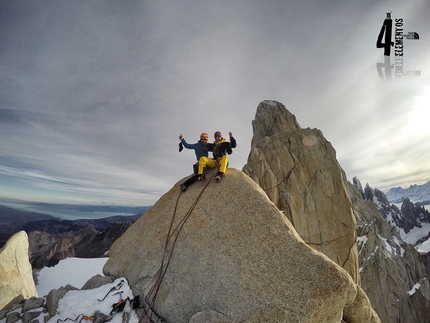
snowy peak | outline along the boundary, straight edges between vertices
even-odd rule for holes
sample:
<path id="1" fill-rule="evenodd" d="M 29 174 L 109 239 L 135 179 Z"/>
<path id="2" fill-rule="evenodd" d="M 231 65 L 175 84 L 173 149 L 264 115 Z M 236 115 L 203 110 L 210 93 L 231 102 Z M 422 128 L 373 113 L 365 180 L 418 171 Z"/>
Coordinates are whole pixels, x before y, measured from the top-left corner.
<path id="1" fill-rule="evenodd" d="M 368 184 L 362 186 L 358 179 L 354 177 L 354 184 L 348 183 L 348 193 L 351 199 L 352 205 L 357 222 L 357 243 L 359 254 L 360 273 L 362 286 L 379 316 L 382 322 L 407 322 L 411 323 L 428 321 L 428 304 L 423 311 L 416 310 L 421 306 L 422 295 L 428 301 L 428 278 L 425 266 L 421 261 L 421 256 L 409 243 L 405 243 L 402 234 L 404 230 L 398 227 L 405 224 L 400 209 L 394 205 L 390 205 L 383 192 L 373 188 Z M 398 297 L 398 295 L 410 295 L 410 297 Z M 427 315 L 427 318 L 423 318 L 422 314 Z M 418 295 L 420 301 L 415 300 Z"/>
<path id="2" fill-rule="evenodd" d="M 358 179 L 354 178 L 354 185 L 360 192 L 365 201 L 373 201 L 376 205 L 381 215 L 390 225 L 394 227 L 404 241 L 414 246 L 418 251 L 426 253 L 430 251 L 430 212 L 422 206 L 423 202 L 420 203 L 411 201 L 409 197 L 405 196 L 401 199 L 398 205 L 390 204 L 390 199 L 381 190 L 374 189 L 367 183 L 364 189 Z M 425 186 L 430 187 L 429 183 L 421 186 L 415 185 L 410 186 L 410 192 L 414 190 L 415 193 L 421 192 L 421 196 L 425 190 Z M 398 191 L 400 197 L 402 195 L 401 191 L 407 191 L 400 188 L 393 188 L 389 191 Z"/>
<path id="3" fill-rule="evenodd" d="M 419 202 L 424 202 L 421 204 L 430 204 L 430 180 L 426 184 L 420 185 L 415 184 L 406 189 L 400 187 L 392 188 L 386 193 L 388 200 L 392 203 L 402 203 L 405 198 L 409 198 L 410 201 L 414 203 Z"/>

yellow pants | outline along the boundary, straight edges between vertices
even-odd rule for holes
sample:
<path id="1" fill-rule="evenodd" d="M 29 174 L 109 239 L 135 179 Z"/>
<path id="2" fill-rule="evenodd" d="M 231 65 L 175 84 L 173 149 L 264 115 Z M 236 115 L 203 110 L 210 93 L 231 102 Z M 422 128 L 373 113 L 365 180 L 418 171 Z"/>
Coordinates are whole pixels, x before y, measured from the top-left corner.
<path id="1" fill-rule="evenodd" d="M 199 175 L 203 174 L 203 168 L 207 166 L 211 168 L 215 168 L 217 165 L 217 161 L 203 156 L 199 159 L 198 168 L 198 173 Z M 228 162 L 228 157 L 229 156 L 225 155 L 218 161 L 219 168 L 219 172 L 223 173 L 225 174 Z"/>

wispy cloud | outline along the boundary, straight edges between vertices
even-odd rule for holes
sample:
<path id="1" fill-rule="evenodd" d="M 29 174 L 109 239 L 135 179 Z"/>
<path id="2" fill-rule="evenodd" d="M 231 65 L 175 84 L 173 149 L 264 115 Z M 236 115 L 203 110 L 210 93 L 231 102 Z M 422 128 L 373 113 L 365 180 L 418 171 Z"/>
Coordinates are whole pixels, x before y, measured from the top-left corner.
<path id="1" fill-rule="evenodd" d="M 429 3 L 417 0 L 406 4 L 399 0 L 374 4 L 363 3 L 321 4 L 310 1 L 276 2 L 252 1 L 223 4 L 218 3 L 127 1 L 56 2 L 16 0 L 2 4 L 0 16 L 0 186 L 5 195 L 55 199 L 74 198 L 140 204 L 151 204 L 181 178 L 191 173 L 195 155 L 188 151 L 177 153 L 178 137 L 181 133 L 192 143 L 201 132 L 232 131 L 239 144 L 230 159 L 230 166 L 241 169 L 248 156 L 252 134 L 251 124 L 258 103 L 266 99 L 281 101 L 295 115 L 302 127 L 320 128 L 336 150 L 339 161 L 350 179 L 354 176 L 377 187 L 409 185 L 420 179 L 430 179 L 426 151 L 430 151 L 428 135 L 417 123 L 429 98 L 425 94 L 430 85 L 428 54 L 430 47 L 425 41 L 408 44 L 405 62 L 412 69 L 421 70 L 421 77 L 403 82 L 382 82 L 375 65 L 384 61 L 383 53 L 375 47 L 376 38 L 388 7 L 393 11 L 393 17 L 405 17 L 405 27 L 423 34 L 430 28 L 426 12 Z"/>

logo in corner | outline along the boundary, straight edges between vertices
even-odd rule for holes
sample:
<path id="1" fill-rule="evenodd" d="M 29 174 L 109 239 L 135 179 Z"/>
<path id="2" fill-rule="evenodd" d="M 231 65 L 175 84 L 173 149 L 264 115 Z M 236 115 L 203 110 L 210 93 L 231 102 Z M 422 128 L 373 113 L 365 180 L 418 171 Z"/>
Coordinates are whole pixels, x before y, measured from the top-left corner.
<path id="1" fill-rule="evenodd" d="M 377 39 L 376 46 L 378 48 L 384 48 L 384 63 L 377 63 L 377 67 L 378 73 L 381 79 L 391 79 L 391 71 L 395 66 L 395 75 L 396 79 L 401 79 L 418 76 L 421 74 L 419 70 L 409 71 L 404 71 L 403 67 L 404 47 L 404 40 L 419 40 L 419 34 L 416 32 L 410 32 L 404 33 L 403 26 L 404 18 L 398 18 L 394 20 L 394 39 L 393 36 L 393 21 L 391 17 L 391 12 L 388 12 L 384 20 Z M 393 47 L 394 55 L 394 64 L 391 64 L 390 53 L 391 55 L 391 47 Z M 385 78 L 382 69 L 385 68 Z"/>

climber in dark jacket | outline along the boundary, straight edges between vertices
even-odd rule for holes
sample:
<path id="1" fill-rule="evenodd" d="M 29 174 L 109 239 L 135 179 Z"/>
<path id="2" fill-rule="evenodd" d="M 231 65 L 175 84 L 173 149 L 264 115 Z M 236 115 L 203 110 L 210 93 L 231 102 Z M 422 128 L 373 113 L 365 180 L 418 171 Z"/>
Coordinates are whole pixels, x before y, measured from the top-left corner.
<path id="1" fill-rule="evenodd" d="M 180 146 L 180 152 L 182 149 L 181 143 L 185 148 L 190 149 L 194 149 L 197 160 L 197 161 L 198 162 L 193 165 L 194 172 L 196 175 L 198 171 L 198 167 L 199 159 L 202 157 L 208 157 L 208 146 L 207 148 L 208 135 L 207 133 L 203 133 L 200 135 L 200 139 L 197 143 L 193 144 L 188 144 L 182 135 L 182 133 L 179 137 L 180 141 L 181 141 Z M 195 182 L 197 180 L 197 176 L 193 176 L 186 181 L 182 184 L 181 183 L 181 188 L 184 192 L 186 190 L 188 186 Z"/>
<path id="2" fill-rule="evenodd" d="M 198 180 L 204 179 L 203 169 L 207 166 L 212 168 L 217 167 L 217 163 L 219 168 L 218 172 L 215 177 L 215 180 L 220 181 L 223 175 L 225 174 L 228 163 L 228 155 L 232 154 L 232 148 L 236 148 L 236 141 L 232 133 L 233 132 L 229 132 L 230 142 L 226 141 L 226 139 L 222 137 L 221 131 L 216 131 L 214 135 L 215 141 L 212 143 L 208 143 L 207 146 L 209 151 L 213 152 L 213 159 L 210 159 L 207 157 L 202 156 L 199 160 L 198 175 Z"/>

